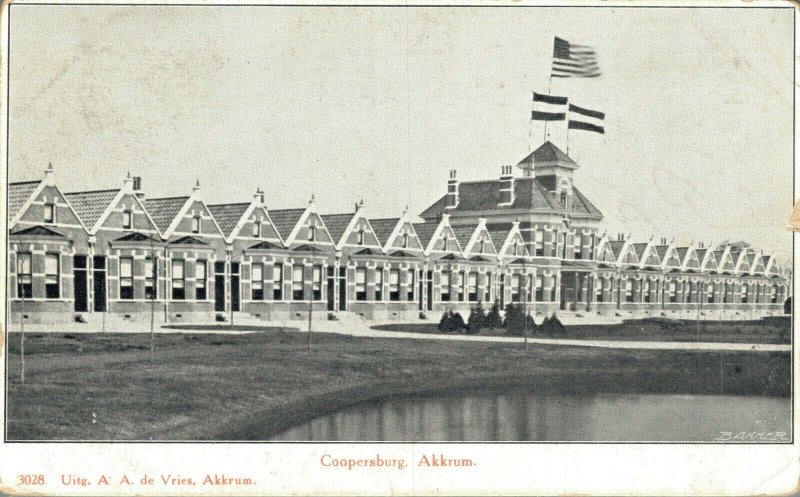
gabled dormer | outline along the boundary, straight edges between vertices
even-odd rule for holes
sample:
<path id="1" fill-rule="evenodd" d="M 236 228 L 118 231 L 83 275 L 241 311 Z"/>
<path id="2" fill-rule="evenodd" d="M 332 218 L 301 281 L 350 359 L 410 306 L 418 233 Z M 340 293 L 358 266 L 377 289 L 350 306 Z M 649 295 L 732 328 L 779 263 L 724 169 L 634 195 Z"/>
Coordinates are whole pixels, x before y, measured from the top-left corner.
<path id="1" fill-rule="evenodd" d="M 354 212 L 350 213 L 322 215 L 321 217 L 332 239 L 337 250 L 350 249 L 357 252 L 366 249 L 370 252 L 382 253 L 382 247 L 369 220 L 366 216 L 363 201 L 355 205 Z"/>
<path id="2" fill-rule="evenodd" d="M 614 251 L 611 242 L 607 235 L 603 234 L 598 243 L 595 252 L 595 260 L 605 266 L 616 265 L 617 257 Z"/>
<path id="3" fill-rule="evenodd" d="M 183 239 L 187 237 L 199 238 L 200 237 L 225 239 L 222 231 L 202 198 L 199 182 L 197 182 L 190 196 L 146 199 L 143 204 L 164 238 L 168 239 L 173 238 Z"/>
<path id="4" fill-rule="evenodd" d="M 703 245 L 700 245 L 696 250 L 701 261 L 700 265 L 701 271 L 706 272 L 716 272 L 718 269 L 718 261 L 716 256 L 713 250 L 707 248 Z"/>
<path id="5" fill-rule="evenodd" d="M 621 266 L 634 267 L 638 268 L 640 260 L 634 245 L 635 245 L 630 237 L 626 239 L 619 239 L 616 243 L 618 247 L 615 247 L 615 251 L 618 255 L 617 263 Z"/>
<path id="6" fill-rule="evenodd" d="M 753 258 L 753 262 L 750 268 L 750 274 L 755 275 L 763 275 L 765 271 L 766 267 L 765 257 L 761 251 L 758 251 Z"/>
<path id="7" fill-rule="evenodd" d="M 765 267 L 764 274 L 769 277 L 777 278 L 782 276 L 782 270 L 780 264 L 777 260 L 773 254 L 772 256 L 768 256 L 768 261 Z"/>
<path id="8" fill-rule="evenodd" d="M 486 226 L 486 219 L 480 218 L 477 225 L 462 225 L 453 227 L 453 231 L 459 243 L 463 250 L 464 257 L 471 260 L 482 261 L 486 261 L 494 259 L 497 255 L 497 251 L 493 244 L 491 235 Z"/>
<path id="9" fill-rule="evenodd" d="M 687 247 L 680 247 L 676 248 L 676 253 L 681 260 L 681 270 L 685 272 L 698 272 L 701 268 L 701 260 L 698 255 L 696 248 L 696 244 L 694 242 Z"/>
<path id="10" fill-rule="evenodd" d="M 404 211 L 401 217 L 395 218 L 371 219 L 370 223 L 383 247 L 384 252 L 390 255 L 397 254 L 421 254 L 423 251 L 423 246 L 411 222 L 408 217 L 407 211 Z"/>
<path id="11" fill-rule="evenodd" d="M 735 253 L 732 250 L 731 255 L 734 260 L 734 271 L 738 274 L 749 274 L 753 261 L 753 257 L 754 250 L 747 248 L 743 248 Z"/>
<path id="12" fill-rule="evenodd" d="M 413 225 L 414 229 L 417 234 L 423 246 L 423 250 L 426 255 L 434 255 L 463 257 L 462 251 L 454 232 L 449 223 L 449 215 L 444 214 L 438 223 L 419 223 Z"/>
<path id="13" fill-rule="evenodd" d="M 718 265 L 717 271 L 720 273 L 731 274 L 735 271 L 735 264 L 731 255 L 731 248 L 728 244 L 721 250 L 715 251 L 715 255 L 719 258 L 717 259 Z"/>
<path id="14" fill-rule="evenodd" d="M 524 238 L 519 227 L 519 222 L 514 221 L 498 251 L 498 257 L 505 263 L 513 263 L 518 260 L 526 258 L 530 255 L 527 250 Z"/>
<path id="15" fill-rule="evenodd" d="M 87 228 L 89 234 L 96 235 L 100 230 L 144 233 L 149 238 L 159 239 L 159 231 L 133 187 L 133 180 L 129 174 L 124 180 L 122 188 L 118 189 L 72 192 L 65 195 Z"/>
<path id="16" fill-rule="evenodd" d="M 275 224 L 276 229 L 283 239 L 286 246 L 293 250 L 309 247 L 319 248 L 324 247 L 333 248 L 333 241 L 321 217 L 317 212 L 316 202 L 312 196 L 307 207 L 294 209 L 270 210 L 270 215 Z"/>
<path id="17" fill-rule="evenodd" d="M 666 239 L 662 239 L 662 243 L 655 248 L 662 263 L 661 266 L 662 270 L 671 271 L 680 271 L 682 267 L 682 260 L 673 241 L 666 245 Z"/>
<path id="18" fill-rule="evenodd" d="M 41 181 L 9 183 L 8 188 L 8 200 L 9 232 L 17 226 L 21 229 L 35 225 L 45 225 L 57 228 L 78 229 L 86 233 L 87 229 L 65 196 L 56 186 L 53 166 L 49 164 Z"/>
<path id="19" fill-rule="evenodd" d="M 265 242 L 269 245 L 283 247 L 283 240 L 275 227 L 264 202 L 264 194 L 261 189 L 257 189 L 251 202 L 208 205 L 208 208 L 228 243 L 233 243 L 234 240 L 242 240 L 251 241 L 255 244 Z"/>
<path id="20" fill-rule="evenodd" d="M 524 177 L 535 177 L 539 183 L 543 185 L 547 191 L 553 195 L 562 208 L 571 211 L 573 202 L 573 180 L 574 172 L 579 166 L 553 143 L 547 141 L 521 161 L 517 166 L 522 169 Z"/>

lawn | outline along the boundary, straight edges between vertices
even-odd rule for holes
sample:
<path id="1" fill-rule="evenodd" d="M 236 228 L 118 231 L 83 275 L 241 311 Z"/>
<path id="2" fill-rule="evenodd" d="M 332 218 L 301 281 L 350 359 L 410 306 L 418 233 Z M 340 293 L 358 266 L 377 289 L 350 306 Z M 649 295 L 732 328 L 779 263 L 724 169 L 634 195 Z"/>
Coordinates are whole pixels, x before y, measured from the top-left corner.
<path id="1" fill-rule="evenodd" d="M 624 350 L 555 346 L 532 346 L 525 352 L 519 343 L 466 342 L 393 338 L 364 338 L 325 333 L 314 334 L 312 350 L 306 348 L 306 334 L 292 331 L 269 331 L 243 335 L 201 334 L 156 334 L 155 363 L 149 364 L 149 334 L 26 334 L 26 384 L 20 384 L 19 333 L 8 334 L 8 440 L 240 440 L 266 437 L 299 422 L 353 405 L 390 397 L 485 389 L 524 388 L 565 393 L 623 392 L 719 394 L 721 389 L 726 394 L 789 396 L 790 353 Z"/>
<path id="2" fill-rule="evenodd" d="M 791 320 L 787 315 L 786 319 L 775 318 L 745 321 L 710 321 L 675 320 L 658 318 L 633 320 L 627 320 L 620 324 L 585 324 L 565 326 L 565 333 L 553 335 L 543 333 L 535 329 L 529 330 L 529 336 L 540 338 L 599 340 L 667 341 L 747 343 L 778 344 L 790 344 Z M 437 321 L 422 323 L 397 323 L 373 326 L 375 330 L 410 332 L 428 334 L 440 334 Z M 478 336 L 508 336 L 504 327 L 496 329 L 481 329 Z"/>

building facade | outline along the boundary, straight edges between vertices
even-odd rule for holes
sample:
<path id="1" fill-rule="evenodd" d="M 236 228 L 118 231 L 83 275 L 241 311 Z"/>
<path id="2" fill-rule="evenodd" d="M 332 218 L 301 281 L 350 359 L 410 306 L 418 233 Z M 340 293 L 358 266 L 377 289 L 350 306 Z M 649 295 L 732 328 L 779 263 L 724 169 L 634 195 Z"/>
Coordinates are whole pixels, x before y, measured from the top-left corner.
<path id="1" fill-rule="evenodd" d="M 304 208 L 268 209 L 263 191 L 257 190 L 249 202 L 206 205 L 199 184 L 186 197 L 146 198 L 139 178 L 125 178 L 118 189 L 62 193 L 49 166 L 42 180 L 9 184 L 9 306 L 11 327 L 16 323 L 90 321 L 100 315 L 131 321 L 184 322 L 235 321 L 239 315 L 268 321 L 354 315 L 375 320 L 409 320 L 434 317 L 448 309 L 464 313 L 476 305 L 524 303 L 532 314 L 611 315 L 624 317 L 709 315 L 719 319 L 750 319 L 782 312 L 789 285 L 774 257 L 750 246 L 693 244 L 681 247 L 664 239 L 639 242 L 624 234 L 611 238 L 599 232 L 603 214 L 573 184 L 577 163 L 548 141 L 517 164 L 521 174 L 504 165 L 498 179 L 460 183 L 452 170 L 445 194 L 419 215 L 423 222 L 416 222 L 405 212 L 395 218 L 370 219 L 362 202 L 346 213 L 320 214 L 313 198 Z"/>

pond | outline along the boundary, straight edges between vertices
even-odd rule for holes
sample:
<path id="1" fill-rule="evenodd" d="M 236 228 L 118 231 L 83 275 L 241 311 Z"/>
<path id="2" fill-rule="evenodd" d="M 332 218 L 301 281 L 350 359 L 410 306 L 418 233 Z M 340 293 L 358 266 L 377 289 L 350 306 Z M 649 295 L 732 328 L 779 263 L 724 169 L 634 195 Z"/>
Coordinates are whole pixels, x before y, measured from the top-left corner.
<path id="1" fill-rule="evenodd" d="M 703 395 L 625 394 L 565 395 L 533 393 L 525 391 L 391 400 L 350 408 L 300 424 L 271 438 L 277 441 L 580 441 L 593 442 L 602 441 L 741 442 L 791 442 L 791 399 L 775 397 Z"/>

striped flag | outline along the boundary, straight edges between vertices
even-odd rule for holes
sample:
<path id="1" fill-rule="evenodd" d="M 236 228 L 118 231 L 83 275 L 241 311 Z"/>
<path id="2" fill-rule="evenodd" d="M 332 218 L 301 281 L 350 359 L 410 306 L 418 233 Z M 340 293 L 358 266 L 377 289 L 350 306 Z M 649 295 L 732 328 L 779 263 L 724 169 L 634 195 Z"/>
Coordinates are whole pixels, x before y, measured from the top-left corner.
<path id="1" fill-rule="evenodd" d="M 568 129 L 573 129 L 589 131 L 604 134 L 603 119 L 604 121 L 605 114 L 601 112 L 587 109 L 571 104 L 569 104 L 569 112 Z"/>
<path id="2" fill-rule="evenodd" d="M 568 101 L 567 97 L 554 96 L 541 94 L 533 92 L 533 101 L 532 120 L 541 121 L 562 121 L 566 120 L 566 114 Z"/>
<path id="3" fill-rule="evenodd" d="M 597 60 L 595 50 L 588 46 L 572 44 L 566 40 L 555 36 L 553 59 L 551 76 L 560 78 L 579 77 L 598 77 L 601 73 Z"/>

